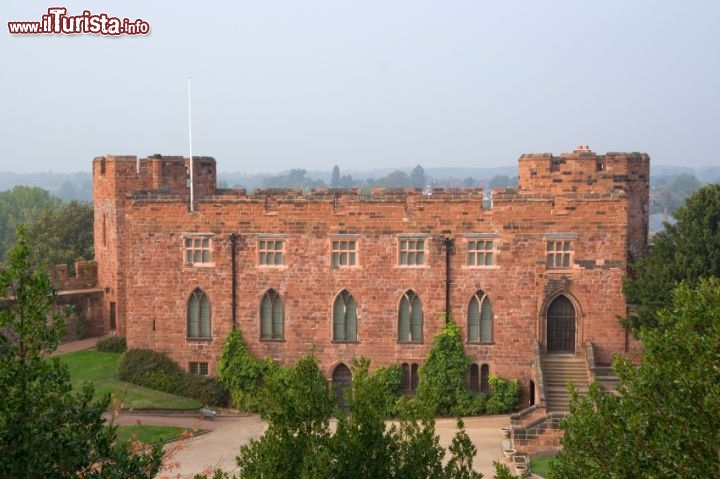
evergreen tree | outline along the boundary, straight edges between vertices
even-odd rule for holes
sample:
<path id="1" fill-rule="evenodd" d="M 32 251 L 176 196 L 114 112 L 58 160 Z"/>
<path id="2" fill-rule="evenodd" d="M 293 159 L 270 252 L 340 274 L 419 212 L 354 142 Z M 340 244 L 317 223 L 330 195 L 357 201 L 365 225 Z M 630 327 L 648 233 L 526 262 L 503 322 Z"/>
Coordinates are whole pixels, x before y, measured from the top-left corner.
<path id="1" fill-rule="evenodd" d="M 412 187 L 419 188 L 424 188 L 426 184 L 426 176 L 423 167 L 418 164 L 412 171 L 410 177 L 410 183 Z"/>
<path id="2" fill-rule="evenodd" d="M 72 391 L 67 366 L 55 357 L 47 357 L 57 346 L 64 331 L 63 316 L 53 309 L 54 294 L 49 277 L 42 268 L 34 269 L 30 262 L 30 252 L 25 232 L 19 227 L 16 245 L 10 250 L 5 268 L 0 275 L 0 389 L 4 393 L 0 405 L 0 477 L 25 478 L 86 478 L 119 477 L 153 478 L 160 467 L 163 453 L 159 444 L 144 452 L 133 450 L 130 444 L 116 442 L 116 427 L 107 424 L 102 416 L 110 404 L 110 395 L 93 402 L 94 388 L 87 383 L 80 391 Z"/>
<path id="3" fill-rule="evenodd" d="M 644 257 L 632 265 L 633 275 L 625 281 L 624 288 L 628 303 L 636 305 L 636 310 L 624 321 L 625 325 L 637 335 L 642 327 L 658 327 L 657 311 L 668 307 L 672 300 L 672 292 L 682 280 L 694 285 L 701 278 L 720 277 L 720 183 L 703 186 L 687 199 L 684 205 L 675 211 L 677 223 L 673 225 L 667 224 L 665 230 L 654 236 L 652 250 Z"/>
<path id="4" fill-rule="evenodd" d="M 369 361 L 362 358 L 354 363 L 352 387 L 346 399 L 350 408 L 349 415 L 339 413 L 335 434 L 329 428 L 330 415 L 334 410 L 331 394 L 314 358 L 310 356 L 300 360 L 294 367 L 276 369 L 268 376 L 262 394 L 261 415 L 270 425 L 262 437 L 243 446 L 237 459 L 242 478 L 314 478 L 363 479 L 386 478 L 408 479 L 423 478 L 452 479 L 480 479 L 482 475 L 472 470 L 472 460 L 476 451 L 461 422 L 450 447 L 451 457 L 447 463 L 443 464 L 445 449 L 439 445 L 439 438 L 435 432 L 435 420 L 429 415 L 419 417 L 407 409 L 397 424 L 386 426 L 385 416 L 390 398 L 394 396 L 399 385 L 399 370 L 390 368 L 368 373 Z"/>
<path id="5" fill-rule="evenodd" d="M 620 379 L 618 388 L 619 398 L 603 394 L 595 382 L 586 397 L 573 392 L 569 416 L 564 423 L 563 449 L 552 463 L 552 478 L 599 478 L 658 477 L 667 478 L 720 477 L 720 430 L 717 425 L 720 414 L 720 279 L 699 280 L 694 288 L 684 282 L 675 292 L 673 305 L 659 313 L 657 319 L 659 327 L 643 329 L 640 334 L 644 347 L 639 367 L 620 357 L 615 360 L 614 367 Z"/>
<path id="6" fill-rule="evenodd" d="M 332 170 L 332 174 L 330 183 L 330 187 L 333 188 L 339 188 L 340 186 L 340 172 L 339 168 L 336 164 Z"/>

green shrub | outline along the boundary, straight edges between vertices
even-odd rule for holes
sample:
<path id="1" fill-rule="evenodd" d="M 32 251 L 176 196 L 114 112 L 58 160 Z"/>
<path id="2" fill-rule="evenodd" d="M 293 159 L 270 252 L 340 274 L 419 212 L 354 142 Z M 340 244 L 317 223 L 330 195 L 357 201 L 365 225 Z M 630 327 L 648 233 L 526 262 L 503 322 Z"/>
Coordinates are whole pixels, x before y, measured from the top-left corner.
<path id="1" fill-rule="evenodd" d="M 215 377 L 190 374 L 182 370 L 179 365 L 163 353 L 145 349 L 130 349 L 123 355 L 118 370 L 118 378 L 138 385 L 161 391 L 197 399 L 210 406 L 224 406 L 228 404 L 229 394 L 221 382 Z"/>
<path id="2" fill-rule="evenodd" d="M 401 396 L 401 370 L 399 364 L 393 364 L 386 367 L 380 367 L 371 373 L 368 373 L 370 365 L 370 360 L 364 357 L 360 357 L 353 360 L 352 369 L 352 387 L 345 390 L 346 400 L 349 406 L 353 406 L 354 402 L 358 400 L 352 394 L 356 387 L 356 383 L 360 382 L 364 383 L 360 387 L 366 390 L 372 390 L 372 395 L 373 409 L 380 412 L 383 418 L 391 417 L 395 415 L 397 401 Z"/>
<path id="3" fill-rule="evenodd" d="M 381 367 L 375 370 L 370 376 L 369 380 L 373 382 L 375 381 L 381 385 L 382 394 L 378 399 L 378 408 L 382 410 L 385 416 L 389 417 L 394 415 L 396 402 L 401 396 L 401 368 L 399 364 L 392 364 L 385 367 Z"/>
<path id="4" fill-rule="evenodd" d="M 185 373 L 179 372 L 170 373 L 159 370 L 154 370 L 152 371 L 146 371 L 137 377 L 134 383 L 141 386 L 173 394 L 180 394 L 184 381 L 184 377 Z"/>
<path id="5" fill-rule="evenodd" d="M 394 416 L 401 420 L 434 417 L 434 411 L 429 409 L 425 404 L 420 401 L 415 397 L 411 397 L 402 395 L 396 401 L 394 409 Z"/>
<path id="6" fill-rule="evenodd" d="M 206 405 L 211 406 L 217 406 L 224 407 L 228 405 L 229 401 L 229 394 L 221 382 L 216 377 L 190 374 L 186 374 L 183 381 L 181 394 L 185 396 L 200 400 Z"/>
<path id="7" fill-rule="evenodd" d="M 474 416 L 486 413 L 488 397 L 485 393 L 473 393 L 467 390 L 466 390 L 456 396 L 458 400 L 452 409 L 451 413 L 455 416 Z"/>
<path id="8" fill-rule="evenodd" d="M 487 412 L 490 414 L 502 414 L 510 412 L 514 410 L 518 407 L 520 398 L 520 387 L 518 379 L 508 380 L 496 375 L 490 375 L 489 380 L 492 393 L 487 402 Z"/>
<path id="9" fill-rule="evenodd" d="M 263 378 L 277 367 L 270 359 L 258 360 L 249 351 L 238 328 L 234 328 L 228 336 L 224 344 L 222 354 L 217 366 L 218 378 L 228 391 L 236 408 L 251 412 L 259 412 L 259 397 L 261 389 L 260 385 Z"/>
<path id="10" fill-rule="evenodd" d="M 127 347 L 126 338 L 123 336 L 108 336 L 97 341 L 96 346 L 96 350 L 100 352 L 122 353 L 126 351 Z"/>
<path id="11" fill-rule="evenodd" d="M 467 390 L 464 380 L 468 367 L 468 360 L 464 352 L 460 330 L 456 323 L 449 321 L 441 332 L 435 335 L 432 346 L 425 362 L 419 371 L 420 377 L 417 393 L 417 399 L 440 415 L 450 415 L 460 399 L 466 394 Z"/>
<path id="12" fill-rule="evenodd" d="M 161 372 L 170 376 L 175 375 L 182 375 L 184 371 L 171 359 L 165 354 L 157 351 L 146 349 L 131 349 L 124 352 L 117 371 L 118 379 L 136 384 L 143 385 L 143 377 L 149 372 Z"/>

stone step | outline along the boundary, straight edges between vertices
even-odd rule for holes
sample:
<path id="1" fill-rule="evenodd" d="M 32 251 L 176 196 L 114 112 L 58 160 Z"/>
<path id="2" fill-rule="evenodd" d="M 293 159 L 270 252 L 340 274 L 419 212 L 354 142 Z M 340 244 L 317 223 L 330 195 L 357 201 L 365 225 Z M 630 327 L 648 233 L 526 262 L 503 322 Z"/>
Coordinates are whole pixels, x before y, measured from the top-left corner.
<path id="1" fill-rule="evenodd" d="M 583 374 L 587 377 L 587 369 L 581 368 L 549 368 L 543 366 L 543 373 L 554 373 L 561 374 L 565 373 L 572 374 Z"/>
<path id="2" fill-rule="evenodd" d="M 561 379 L 574 380 L 589 381 L 589 377 L 587 372 L 569 372 L 547 371 L 543 371 L 543 376 L 549 379 Z"/>
<path id="3" fill-rule="evenodd" d="M 541 363 L 545 389 L 545 400 L 548 411 L 560 412 L 569 410 L 569 406 L 570 398 L 567 391 L 567 387 L 568 383 L 572 383 L 577 390 L 582 394 L 587 394 L 589 387 L 590 377 L 588 373 L 586 361 L 582 358 L 578 358 L 571 355 L 551 355 L 543 358 Z"/>
<path id="4" fill-rule="evenodd" d="M 545 392 L 546 396 L 552 392 L 556 392 L 558 394 L 567 394 L 568 388 L 568 384 L 566 383 L 564 384 L 553 384 L 545 386 Z M 573 382 L 572 385 L 575 389 L 586 393 L 589 389 L 589 383 L 577 383 Z"/>
<path id="5" fill-rule="evenodd" d="M 616 391 L 618 385 L 621 379 L 617 378 L 598 378 L 598 382 L 601 388 L 605 392 Z"/>
<path id="6" fill-rule="evenodd" d="M 543 371 L 546 372 L 556 372 L 561 373 L 565 372 L 572 373 L 582 373 L 586 375 L 588 374 L 587 369 L 585 368 L 565 368 L 547 367 L 543 367 Z"/>
<path id="7" fill-rule="evenodd" d="M 561 377 L 556 376 L 548 378 L 544 381 L 545 386 L 565 386 L 569 383 L 572 383 L 576 385 L 583 384 L 589 384 L 589 381 L 587 377 Z"/>

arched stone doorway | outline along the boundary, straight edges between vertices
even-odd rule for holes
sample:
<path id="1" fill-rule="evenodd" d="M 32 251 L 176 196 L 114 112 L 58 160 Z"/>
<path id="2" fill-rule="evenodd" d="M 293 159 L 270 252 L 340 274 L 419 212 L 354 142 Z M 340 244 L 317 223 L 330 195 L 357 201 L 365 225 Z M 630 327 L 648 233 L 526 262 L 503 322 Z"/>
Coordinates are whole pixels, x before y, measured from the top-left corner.
<path id="1" fill-rule="evenodd" d="M 334 370 L 332 376 L 332 380 L 335 391 L 337 404 L 339 408 L 346 409 L 345 392 L 351 385 L 352 377 L 350 369 L 345 365 L 341 363 Z"/>
<path id="2" fill-rule="evenodd" d="M 575 353 L 576 319 L 576 311 L 572 302 L 565 295 L 560 295 L 552 301 L 548 307 L 546 315 L 547 321 L 547 353 Z"/>

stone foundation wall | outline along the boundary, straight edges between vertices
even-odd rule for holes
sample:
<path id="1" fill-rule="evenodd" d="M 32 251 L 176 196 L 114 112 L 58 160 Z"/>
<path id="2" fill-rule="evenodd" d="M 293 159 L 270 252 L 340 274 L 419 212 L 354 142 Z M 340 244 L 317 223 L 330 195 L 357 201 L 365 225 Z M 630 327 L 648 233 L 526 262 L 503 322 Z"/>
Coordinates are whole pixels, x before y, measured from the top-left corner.
<path id="1" fill-rule="evenodd" d="M 548 454 L 556 452 L 561 449 L 561 445 L 560 440 L 563 436 L 563 432 L 560 428 L 560 424 L 566 416 L 566 413 L 545 413 L 544 409 L 538 409 L 536 414 L 529 415 L 517 421 L 512 420 L 512 436 L 514 448 L 520 453 L 529 455 Z"/>

